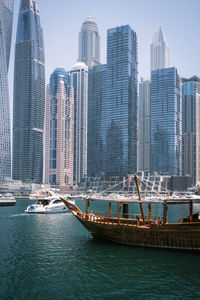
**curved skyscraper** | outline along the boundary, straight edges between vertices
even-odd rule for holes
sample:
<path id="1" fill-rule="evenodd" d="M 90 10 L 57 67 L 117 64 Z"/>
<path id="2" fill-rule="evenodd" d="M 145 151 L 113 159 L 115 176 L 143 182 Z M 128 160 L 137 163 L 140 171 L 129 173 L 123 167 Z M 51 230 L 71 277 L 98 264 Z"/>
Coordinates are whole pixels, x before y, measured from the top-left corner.
<path id="1" fill-rule="evenodd" d="M 13 179 L 18 179 L 24 181 L 29 181 L 39 183 L 41 183 L 43 178 L 43 134 L 44 120 L 45 98 L 45 73 L 44 56 L 43 33 L 40 23 L 40 17 L 37 3 L 32 0 L 21 0 L 19 13 L 15 51 L 14 91 L 13 114 Z"/>
<path id="2" fill-rule="evenodd" d="M 100 37 L 98 32 L 98 28 L 94 18 L 93 19 L 90 15 L 88 18 L 86 18 L 82 25 L 81 30 L 79 34 L 79 57 L 78 61 L 83 62 L 90 68 L 98 64 L 100 64 Z"/>
<path id="3" fill-rule="evenodd" d="M 45 142 L 45 183 L 49 183 L 55 185 L 73 185 L 73 135 L 74 137 L 73 128 L 74 119 L 73 118 L 74 113 L 73 98 L 73 93 L 70 81 L 70 75 L 62 68 L 56 68 L 52 74 L 50 79 L 50 83 L 47 89 L 46 106 L 46 111 Z"/>
<path id="4" fill-rule="evenodd" d="M 11 177 L 11 160 L 10 137 L 10 112 L 9 101 L 8 78 L 8 72 L 10 53 L 11 41 L 13 18 L 13 0 L 0 0 L 0 154 L 1 152 L 0 159 L 0 180 L 6 177 Z"/>

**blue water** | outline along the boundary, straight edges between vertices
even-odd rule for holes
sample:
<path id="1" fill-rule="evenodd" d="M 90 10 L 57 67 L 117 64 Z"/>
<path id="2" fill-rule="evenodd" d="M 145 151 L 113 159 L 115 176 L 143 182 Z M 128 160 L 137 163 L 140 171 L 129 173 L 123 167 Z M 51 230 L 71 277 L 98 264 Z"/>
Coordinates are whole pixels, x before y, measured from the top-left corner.
<path id="1" fill-rule="evenodd" d="M 46 215 L 26 215 L 24 210 L 31 201 L 25 200 L 17 200 L 17 205 L 13 207 L 0 207 L 0 299 L 103 299 L 200 299 L 200 255 L 190 253 L 134 247 L 115 244 L 94 239 L 70 213 Z"/>

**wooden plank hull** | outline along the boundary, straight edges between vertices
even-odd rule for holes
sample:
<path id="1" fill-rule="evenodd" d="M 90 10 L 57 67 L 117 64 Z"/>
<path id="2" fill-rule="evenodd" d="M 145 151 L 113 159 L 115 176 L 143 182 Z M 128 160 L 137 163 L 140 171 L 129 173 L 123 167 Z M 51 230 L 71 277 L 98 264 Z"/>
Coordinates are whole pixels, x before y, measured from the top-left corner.
<path id="1" fill-rule="evenodd" d="M 183 250 L 200 251 L 200 223 L 184 224 L 167 224 L 158 226 L 154 224 L 147 226 L 128 225 L 118 224 L 108 224 L 86 220 L 76 216 L 86 229 L 95 237 L 104 239 L 110 241 L 123 244 L 139 246 L 148 247 L 161 248 Z"/>

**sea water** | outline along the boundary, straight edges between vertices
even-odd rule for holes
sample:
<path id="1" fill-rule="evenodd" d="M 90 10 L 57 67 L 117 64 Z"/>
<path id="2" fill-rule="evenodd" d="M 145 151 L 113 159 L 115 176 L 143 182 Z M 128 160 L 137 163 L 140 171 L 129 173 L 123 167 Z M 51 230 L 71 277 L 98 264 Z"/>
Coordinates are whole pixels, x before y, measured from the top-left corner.
<path id="1" fill-rule="evenodd" d="M 28 300 L 35 299 L 161 299 L 200 299 L 200 255 L 191 253 L 168 250 L 152 249 L 115 244 L 93 238 L 70 212 L 58 214 L 41 215 L 37 214 L 31 215 L 24 213 L 25 208 L 32 202 L 26 199 L 18 199 L 15 207 L 0 207 L 0 299 L 24 299 Z M 176 212 L 173 207 L 170 214 L 175 219 Z M 83 208 L 83 201 L 76 201 Z"/>

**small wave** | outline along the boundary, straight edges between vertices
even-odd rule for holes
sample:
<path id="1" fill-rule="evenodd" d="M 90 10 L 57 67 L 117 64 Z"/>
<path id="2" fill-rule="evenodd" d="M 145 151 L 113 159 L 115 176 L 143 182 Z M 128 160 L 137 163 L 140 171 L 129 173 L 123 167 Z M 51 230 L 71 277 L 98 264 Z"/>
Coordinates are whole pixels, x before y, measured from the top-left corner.
<path id="1" fill-rule="evenodd" d="M 27 213 L 18 213 L 20 214 L 16 214 L 8 216 L 9 217 L 18 217 L 27 216 Z"/>

